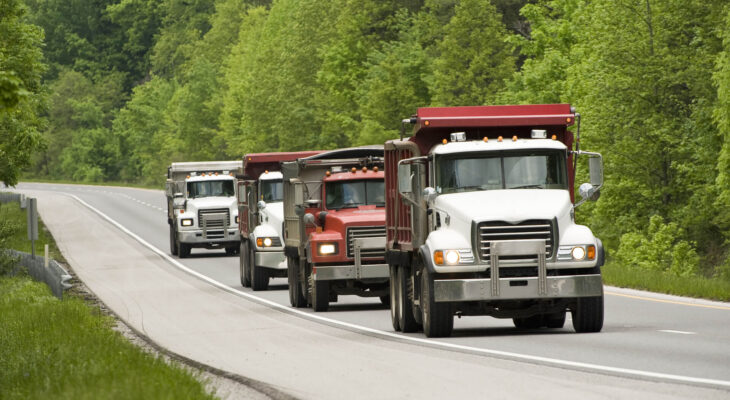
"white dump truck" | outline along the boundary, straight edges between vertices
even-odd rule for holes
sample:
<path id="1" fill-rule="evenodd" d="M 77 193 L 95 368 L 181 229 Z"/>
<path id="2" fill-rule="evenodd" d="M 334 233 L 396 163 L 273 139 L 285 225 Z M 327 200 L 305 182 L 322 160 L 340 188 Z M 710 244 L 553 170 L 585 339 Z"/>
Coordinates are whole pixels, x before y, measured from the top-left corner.
<path id="1" fill-rule="evenodd" d="M 281 162 L 296 160 L 298 158 L 311 156 L 318 153 L 317 151 L 305 151 L 303 152 L 279 152 L 246 154 L 243 159 L 242 174 L 238 174 L 238 208 L 241 221 L 239 225 L 240 237 L 240 281 L 243 287 L 251 287 L 255 291 L 268 289 L 270 277 L 287 277 L 287 263 L 285 258 L 282 234 L 283 220 L 283 198 Z"/>
<path id="2" fill-rule="evenodd" d="M 184 258 L 189 257 L 192 248 L 225 249 L 227 255 L 238 254 L 240 238 L 238 228 L 238 211 L 235 192 L 235 173 L 241 169 L 241 161 L 209 161 L 207 162 L 186 162 L 172 163 L 168 168 L 166 190 L 171 254 Z"/>
<path id="3" fill-rule="evenodd" d="M 487 315 L 499 318 L 511 318 L 518 329 L 562 328 L 568 311 L 577 332 L 599 332 L 603 325 L 603 298 L 601 269 L 604 259 L 602 242 L 585 226 L 576 223 L 574 209 L 584 201 L 597 199 L 603 180 L 601 155 L 579 150 L 579 129 L 574 133 L 568 129 L 580 116 L 567 104 L 449 107 L 418 108 L 418 113 L 403 122 L 413 126 L 413 137 L 388 141 L 385 146 L 387 233 L 387 259 L 391 275 L 391 317 L 395 330 L 410 332 L 422 329 L 428 337 L 451 336 L 454 316 Z M 575 202 L 573 190 L 578 157 L 588 160 L 590 180 L 578 188 L 583 200 Z"/>

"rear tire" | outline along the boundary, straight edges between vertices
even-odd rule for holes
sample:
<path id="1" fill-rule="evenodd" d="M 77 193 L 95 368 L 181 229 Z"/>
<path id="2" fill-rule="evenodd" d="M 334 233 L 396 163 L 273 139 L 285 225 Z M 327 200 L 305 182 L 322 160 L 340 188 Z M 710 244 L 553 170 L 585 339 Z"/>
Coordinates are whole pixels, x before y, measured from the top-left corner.
<path id="1" fill-rule="evenodd" d="M 396 332 L 401 330 L 400 325 L 400 319 L 397 310 L 397 306 L 400 302 L 399 295 L 397 292 L 398 285 L 397 276 L 397 271 L 398 267 L 391 265 L 389 267 L 389 275 L 390 283 L 389 288 L 391 301 L 390 304 L 391 319 L 393 328 Z"/>
<path id="2" fill-rule="evenodd" d="M 255 265 L 255 251 L 252 247 L 249 251 L 250 256 L 249 258 L 250 262 L 251 278 L 251 286 L 254 291 L 262 291 L 268 289 L 269 282 L 269 278 L 266 269 Z"/>
<path id="3" fill-rule="evenodd" d="M 453 316 L 449 303 L 438 303 L 434 301 L 433 294 L 434 280 L 430 273 L 424 268 L 422 271 L 421 296 L 420 301 L 422 314 L 424 334 L 428 337 L 446 337 L 451 336 L 453 329 Z"/>
<path id="4" fill-rule="evenodd" d="M 249 260 L 247 259 L 249 255 L 248 248 L 248 243 L 242 240 L 240 244 L 239 259 L 240 280 L 243 287 L 251 287 L 250 274 L 248 271 L 248 266 Z"/>
<path id="5" fill-rule="evenodd" d="M 578 298 L 576 306 L 572 313 L 573 326 L 576 332 L 581 333 L 586 333 L 599 332 L 602 330 L 604 315 L 603 293 L 601 296 L 595 297 L 590 297 Z"/>
<path id="6" fill-rule="evenodd" d="M 513 322 L 516 328 L 523 329 L 538 329 L 541 327 L 543 319 L 541 314 L 537 314 L 539 315 L 534 315 L 529 317 L 525 317 L 513 318 Z"/>
<path id="7" fill-rule="evenodd" d="M 558 312 L 557 313 L 547 314 L 544 315 L 544 322 L 547 328 L 556 329 L 563 328 L 565 323 L 566 315 L 566 311 Z"/>
<path id="8" fill-rule="evenodd" d="M 171 255 L 176 256 L 178 255 L 178 251 L 176 239 L 176 229 L 172 226 L 174 225 L 170 225 L 170 230 L 169 228 L 170 234 L 170 249 Z"/>
<path id="9" fill-rule="evenodd" d="M 232 256 L 237 254 L 237 249 L 232 247 L 226 247 L 225 250 L 226 255 L 228 256 Z"/>
<path id="10" fill-rule="evenodd" d="M 301 291 L 301 286 L 299 280 L 299 258 L 289 257 L 287 259 L 288 268 L 287 273 L 289 288 L 289 292 L 290 304 L 294 307 L 301 308 L 306 306 L 306 299 Z"/>
<path id="11" fill-rule="evenodd" d="M 312 307 L 315 312 L 323 312 L 328 310 L 329 302 L 329 281 L 316 281 L 312 280 Z"/>

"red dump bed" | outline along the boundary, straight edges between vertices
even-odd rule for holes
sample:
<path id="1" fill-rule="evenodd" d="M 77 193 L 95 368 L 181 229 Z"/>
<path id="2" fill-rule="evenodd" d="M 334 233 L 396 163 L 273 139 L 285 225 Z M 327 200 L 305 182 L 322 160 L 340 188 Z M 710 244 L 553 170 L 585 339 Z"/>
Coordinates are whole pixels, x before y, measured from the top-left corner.
<path id="1" fill-rule="evenodd" d="M 433 146 L 448 138 L 451 132 L 466 132 L 467 140 L 480 140 L 485 137 L 491 138 L 516 136 L 520 138 L 530 138 L 531 129 L 546 129 L 548 139 L 553 135 L 571 150 L 573 143 L 573 134 L 566 129 L 575 123 L 575 114 L 569 104 L 544 104 L 536 105 L 480 106 L 446 107 L 429 107 L 419 108 L 416 114 L 410 119 L 413 126 L 413 136 L 402 141 L 396 140 L 388 141 L 385 146 L 385 162 L 387 249 L 412 250 L 411 206 L 403 202 L 398 192 L 397 165 L 400 160 L 428 154 Z M 573 187 L 573 168 L 572 157 L 569 153 L 568 166 L 569 187 Z"/>
<path id="2" fill-rule="evenodd" d="M 321 151 L 302 151 L 298 152 L 283 152 L 261 153 L 254 153 L 248 154 L 243 157 L 243 173 L 248 180 L 257 180 L 260 175 L 266 171 L 278 171 L 281 169 L 280 164 L 282 162 L 292 161 L 301 158 L 309 157 L 321 153 Z"/>

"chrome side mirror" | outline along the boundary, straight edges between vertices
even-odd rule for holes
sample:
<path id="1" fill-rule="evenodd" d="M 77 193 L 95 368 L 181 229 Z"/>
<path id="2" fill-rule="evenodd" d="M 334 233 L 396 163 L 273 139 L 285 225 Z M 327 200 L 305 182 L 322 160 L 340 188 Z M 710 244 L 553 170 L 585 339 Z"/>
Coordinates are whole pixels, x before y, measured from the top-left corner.
<path id="1" fill-rule="evenodd" d="M 315 218 L 313 214 L 311 213 L 305 213 L 303 217 L 303 221 L 306 227 L 307 226 L 316 226 L 315 222 Z"/>
<path id="2" fill-rule="evenodd" d="M 266 208 L 266 202 L 265 202 L 262 200 L 261 200 L 257 202 L 257 208 L 260 210 L 262 210 Z"/>
<path id="3" fill-rule="evenodd" d="M 430 206 L 438 195 L 437 191 L 432 187 L 426 187 L 423 191 L 423 198 L 426 203 Z"/>

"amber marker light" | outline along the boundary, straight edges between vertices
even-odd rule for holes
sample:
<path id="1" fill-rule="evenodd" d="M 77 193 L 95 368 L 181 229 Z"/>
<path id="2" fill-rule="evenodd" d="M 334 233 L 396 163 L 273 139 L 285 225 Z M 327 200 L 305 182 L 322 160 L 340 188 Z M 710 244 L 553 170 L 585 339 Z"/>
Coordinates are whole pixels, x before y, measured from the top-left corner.
<path id="1" fill-rule="evenodd" d="M 517 141 L 517 137 L 515 134 L 512 138 L 513 142 L 516 142 Z"/>
<path id="2" fill-rule="evenodd" d="M 331 176 L 331 171 L 327 170 L 329 171 L 326 171 L 325 173 L 327 177 Z"/>
<path id="3" fill-rule="evenodd" d="M 190 179 L 190 175 L 187 175 L 187 179 Z"/>
<path id="4" fill-rule="evenodd" d="M 362 166 L 362 171 L 363 173 L 367 172 L 367 168 L 365 165 L 363 168 Z"/>
<path id="5" fill-rule="evenodd" d="M 443 139 L 442 142 L 443 144 L 447 144 L 448 140 L 447 142 L 447 139 Z"/>
<path id="6" fill-rule="evenodd" d="M 438 250 L 434 252 L 434 260 L 435 264 L 439 265 L 443 265 L 444 263 L 444 258 L 443 251 L 439 250 Z"/>
<path id="7" fill-rule="evenodd" d="M 374 166 L 373 169 L 374 172 L 378 172 L 379 168 L 376 166 Z"/>
<path id="8" fill-rule="evenodd" d="M 587 258 L 590 260 L 594 260 L 596 255 L 596 249 L 594 245 L 589 245 L 587 248 Z"/>
<path id="9" fill-rule="evenodd" d="M 257 238 L 256 242 L 258 247 L 262 247 L 263 245 L 263 238 Z"/>
<path id="10" fill-rule="evenodd" d="M 572 118 L 568 117 L 567 119 L 566 117 L 566 122 L 569 123 L 573 122 L 572 121 Z"/>
<path id="11" fill-rule="evenodd" d="M 430 124 L 430 121 L 426 120 L 425 122 L 424 120 L 424 125 L 427 126 L 431 125 Z"/>
<path id="12" fill-rule="evenodd" d="M 498 142 L 502 142 L 503 141 L 503 137 L 502 136 L 498 136 Z"/>
<path id="13" fill-rule="evenodd" d="M 556 140 L 557 138 L 557 136 L 556 135 L 552 135 L 551 139 L 552 137 L 552 140 Z"/>
<path id="14" fill-rule="evenodd" d="M 358 170 L 354 167 L 352 167 L 351 171 L 352 173 L 356 173 L 356 170 Z"/>
<path id="15" fill-rule="evenodd" d="M 485 143 L 488 142 L 488 138 L 485 136 L 483 139 L 483 140 Z"/>

